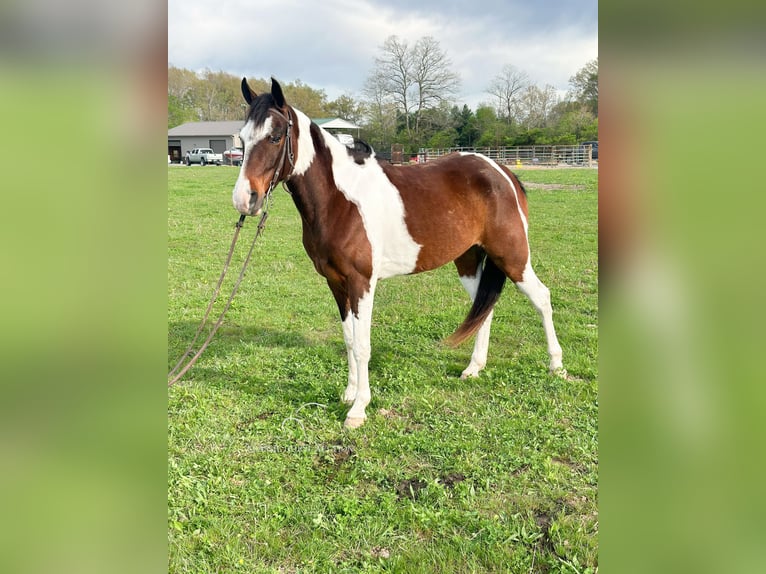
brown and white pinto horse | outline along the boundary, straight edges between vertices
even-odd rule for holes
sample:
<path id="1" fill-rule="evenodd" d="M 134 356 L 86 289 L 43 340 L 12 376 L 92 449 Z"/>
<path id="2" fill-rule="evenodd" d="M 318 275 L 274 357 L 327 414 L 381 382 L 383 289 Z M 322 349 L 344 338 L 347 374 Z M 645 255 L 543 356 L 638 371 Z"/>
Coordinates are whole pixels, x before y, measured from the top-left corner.
<path id="1" fill-rule="evenodd" d="M 241 214 L 258 215 L 268 194 L 280 180 L 292 197 L 302 219 L 304 247 L 318 272 L 325 277 L 340 311 L 349 364 L 348 384 L 343 397 L 351 406 L 344 424 L 351 428 L 360 426 L 366 418 L 365 409 L 371 398 L 368 375 L 371 320 L 376 283 L 379 279 L 431 270 L 453 261 L 473 303 L 468 315 L 449 340 L 455 345 L 478 331 L 470 362 L 461 378 L 475 377 L 486 364 L 493 308 L 508 277 L 527 296 L 542 317 L 552 372 L 563 373 L 562 352 L 555 333 L 549 291 L 532 270 L 527 232 L 527 197 L 521 183 L 511 171 L 478 154 L 452 154 L 424 165 L 394 166 L 378 161 L 370 148 L 363 145 L 349 149 L 286 102 L 280 84 L 272 78 L 271 93 L 256 95 L 243 77 L 242 93 L 250 107 L 241 135 L 245 150 L 241 170 L 233 191 L 233 204 Z"/>

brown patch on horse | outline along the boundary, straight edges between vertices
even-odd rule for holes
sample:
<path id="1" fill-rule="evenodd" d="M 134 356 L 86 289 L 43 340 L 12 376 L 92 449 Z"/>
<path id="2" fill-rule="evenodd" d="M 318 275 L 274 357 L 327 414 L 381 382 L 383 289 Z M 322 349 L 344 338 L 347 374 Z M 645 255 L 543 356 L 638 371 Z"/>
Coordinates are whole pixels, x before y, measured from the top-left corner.
<path id="1" fill-rule="evenodd" d="M 471 155 L 450 154 L 428 164 L 412 166 L 383 166 L 384 172 L 399 190 L 404 204 L 406 224 L 414 240 L 422 246 L 414 272 L 433 269 L 454 260 L 461 276 L 474 276 L 479 263 L 484 266 L 476 296 L 468 316 L 446 342 L 451 345 L 457 345 L 475 333 L 493 309 L 502 291 L 507 276 L 515 282 L 521 281 L 528 258 L 528 244 L 519 210 L 527 214 L 527 200 L 521 184 L 515 174 L 501 166 L 502 174 L 483 158 Z M 488 256 L 479 259 L 477 251 L 470 251 L 479 245 Z M 516 194 L 503 175 L 508 176 L 516 189 Z"/>
<path id="2" fill-rule="evenodd" d="M 399 192 L 404 205 L 406 226 L 414 241 L 422 246 L 413 273 L 434 269 L 456 259 L 473 245 L 481 243 L 482 222 L 486 214 L 486 207 L 480 196 L 466 192 L 466 187 L 477 184 L 472 180 L 477 176 L 462 168 L 464 158 L 451 154 L 427 164 L 406 166 L 381 165 L 383 171 Z"/>
<path id="3" fill-rule="evenodd" d="M 339 190 L 332 176 L 332 158 L 318 126 L 311 124 L 311 132 L 315 155 L 311 165 L 305 174 L 292 177 L 288 185 L 294 202 L 303 220 L 303 244 L 318 273 L 325 277 L 338 306 L 342 319 L 346 318 L 348 312 L 358 313 L 358 301 L 370 288 L 370 278 L 373 272 L 372 259 L 372 249 L 358 207 Z M 342 221 L 344 225 L 337 225 L 337 221 Z M 310 187 L 306 180 L 312 181 Z"/>

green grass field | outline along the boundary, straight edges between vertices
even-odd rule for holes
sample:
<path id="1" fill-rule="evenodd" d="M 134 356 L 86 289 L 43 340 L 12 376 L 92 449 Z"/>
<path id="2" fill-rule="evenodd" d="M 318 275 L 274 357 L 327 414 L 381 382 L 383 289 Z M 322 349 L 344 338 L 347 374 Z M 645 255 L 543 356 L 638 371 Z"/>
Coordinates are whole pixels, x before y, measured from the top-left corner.
<path id="1" fill-rule="evenodd" d="M 597 170 L 519 170 L 522 181 L 556 185 L 529 187 L 531 256 L 538 276 L 551 289 L 555 322 L 570 380 L 549 376 L 543 328 L 532 306 L 509 282 L 495 310 L 488 366 L 477 380 L 458 380 L 472 350 L 472 340 L 453 350 L 440 342 L 460 324 L 470 305 L 453 266 L 414 276 L 389 279 L 378 284 L 373 320 L 370 374 L 372 397 L 366 424 L 355 432 L 342 430 L 346 409 L 339 401 L 348 376 L 341 327 L 332 295 L 302 249 L 300 219 L 288 195 L 280 190 L 242 286 L 219 333 L 183 382 L 169 390 L 168 435 L 168 506 L 169 572 L 595 572 L 598 564 L 598 438 L 597 355 L 598 351 Z M 218 277 L 238 218 L 230 199 L 237 167 L 168 168 L 168 365 L 172 367 L 193 336 Z M 224 293 L 228 293 L 257 221 L 247 219 Z"/>

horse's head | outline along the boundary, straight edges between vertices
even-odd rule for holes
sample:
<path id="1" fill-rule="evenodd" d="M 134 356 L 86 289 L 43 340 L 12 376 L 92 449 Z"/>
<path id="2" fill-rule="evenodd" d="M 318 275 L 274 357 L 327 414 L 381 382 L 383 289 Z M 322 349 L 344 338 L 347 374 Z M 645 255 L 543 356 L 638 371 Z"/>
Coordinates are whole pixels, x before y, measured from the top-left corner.
<path id="1" fill-rule="evenodd" d="M 260 211 L 265 198 L 275 185 L 289 176 L 293 165 L 293 123 L 295 115 L 291 108 L 287 105 L 280 84 L 272 78 L 271 93 L 257 95 L 243 78 L 241 86 L 244 98 L 249 107 L 245 124 L 240 133 L 244 149 L 241 170 L 232 195 L 234 207 L 241 213 L 247 215 L 257 215 Z"/>

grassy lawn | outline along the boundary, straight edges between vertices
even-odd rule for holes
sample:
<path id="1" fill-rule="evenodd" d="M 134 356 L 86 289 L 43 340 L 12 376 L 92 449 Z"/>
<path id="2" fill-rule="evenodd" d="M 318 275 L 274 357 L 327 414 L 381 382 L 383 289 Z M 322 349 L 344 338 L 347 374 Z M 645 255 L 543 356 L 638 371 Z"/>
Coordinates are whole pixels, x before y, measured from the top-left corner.
<path id="1" fill-rule="evenodd" d="M 469 360 L 473 340 L 454 350 L 440 343 L 461 323 L 470 305 L 452 266 L 415 276 L 389 279 L 378 284 L 373 321 L 370 375 L 372 398 L 365 426 L 352 432 L 342 430 L 346 409 L 339 400 L 346 383 L 347 369 L 341 328 L 333 297 L 302 249 L 299 217 L 288 195 L 279 190 L 251 266 L 221 330 L 185 380 L 169 390 L 168 435 L 168 506 L 169 572 L 594 572 L 598 565 L 597 320 L 597 170 L 519 170 L 522 181 L 562 185 L 529 189 L 531 253 L 537 274 L 551 290 L 557 330 L 571 381 L 549 376 L 543 326 L 531 305 L 509 282 L 496 308 L 487 368 L 477 380 L 458 380 Z M 168 369 L 172 366 L 191 340 L 217 280 L 237 219 L 230 198 L 237 167 L 168 168 Z M 228 294 L 257 221 L 247 219 L 224 293 Z"/>

